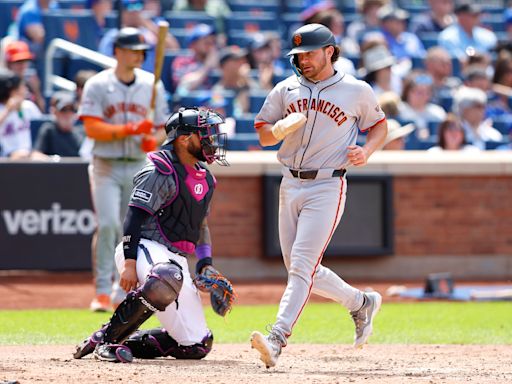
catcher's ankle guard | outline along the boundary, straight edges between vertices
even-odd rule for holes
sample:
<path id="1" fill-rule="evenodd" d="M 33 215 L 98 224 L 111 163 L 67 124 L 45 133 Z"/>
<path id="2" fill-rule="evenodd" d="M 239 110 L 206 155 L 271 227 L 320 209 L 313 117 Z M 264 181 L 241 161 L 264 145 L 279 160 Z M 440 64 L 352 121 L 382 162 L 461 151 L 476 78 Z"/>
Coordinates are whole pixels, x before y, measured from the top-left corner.
<path id="1" fill-rule="evenodd" d="M 158 357 L 162 357 L 171 356 L 177 359 L 203 359 L 211 350 L 213 342 L 213 336 L 210 332 L 201 342 L 188 346 L 184 346 L 177 343 L 163 328 L 154 329 L 138 331 L 131 335 L 124 343 L 132 352 L 134 357 L 148 359 L 152 359 Z"/>

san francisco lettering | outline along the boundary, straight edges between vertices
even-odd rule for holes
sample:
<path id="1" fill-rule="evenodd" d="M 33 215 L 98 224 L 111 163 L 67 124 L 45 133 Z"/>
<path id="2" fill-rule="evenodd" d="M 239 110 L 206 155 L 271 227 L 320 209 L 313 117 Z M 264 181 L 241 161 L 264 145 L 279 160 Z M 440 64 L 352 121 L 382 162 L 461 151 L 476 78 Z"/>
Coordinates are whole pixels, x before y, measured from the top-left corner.
<path id="1" fill-rule="evenodd" d="M 308 110 L 316 111 L 324 114 L 336 122 L 337 125 L 340 126 L 347 120 L 347 118 L 341 107 L 337 106 L 329 101 L 322 99 L 311 99 L 310 108 L 308 108 L 308 99 L 304 98 L 295 101 L 288 106 L 286 110 L 287 115 L 294 112 L 304 112 Z"/>

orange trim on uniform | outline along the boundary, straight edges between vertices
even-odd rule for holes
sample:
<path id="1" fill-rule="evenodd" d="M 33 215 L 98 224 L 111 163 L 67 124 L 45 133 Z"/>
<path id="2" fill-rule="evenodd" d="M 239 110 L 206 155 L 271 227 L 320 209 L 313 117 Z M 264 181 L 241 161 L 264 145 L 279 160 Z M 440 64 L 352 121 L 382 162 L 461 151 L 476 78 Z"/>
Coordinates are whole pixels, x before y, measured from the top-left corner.
<path id="1" fill-rule="evenodd" d="M 370 130 L 376 126 L 377 125 L 386 120 L 386 117 L 384 117 L 384 118 L 378 121 L 373 125 L 372 126 L 367 128 L 363 130 L 360 131 L 362 132 L 366 132 Z"/>
<path id="2" fill-rule="evenodd" d="M 307 303 L 309 299 L 314 282 L 314 275 L 316 272 L 316 270 L 322 259 L 326 249 L 330 242 L 337 226 L 336 224 L 342 201 L 343 201 L 343 197 L 344 179 L 341 175 L 341 187 L 338 204 L 334 221 L 328 238 L 318 258 L 312 273 L 311 278 L 311 283 L 308 290 L 308 295 L 299 312 L 296 319 L 292 322 L 291 329 L 292 329 L 298 320 L 300 316 L 302 311 Z M 291 332 L 290 334 L 286 335 L 287 337 L 291 336 Z"/>
<path id="3" fill-rule="evenodd" d="M 255 122 L 254 124 L 254 128 L 257 130 L 261 129 L 261 128 L 267 124 L 269 123 L 263 122 Z"/>

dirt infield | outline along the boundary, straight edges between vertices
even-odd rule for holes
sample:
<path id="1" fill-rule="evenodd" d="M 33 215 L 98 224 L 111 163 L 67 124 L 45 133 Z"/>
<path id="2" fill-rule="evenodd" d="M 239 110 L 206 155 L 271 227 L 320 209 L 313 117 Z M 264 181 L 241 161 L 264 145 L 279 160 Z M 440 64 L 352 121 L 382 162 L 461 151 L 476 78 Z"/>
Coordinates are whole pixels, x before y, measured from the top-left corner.
<path id="1" fill-rule="evenodd" d="M 277 367 L 266 370 L 247 345 L 223 345 L 215 345 L 211 354 L 203 361 L 179 361 L 171 359 L 145 360 L 136 360 L 131 364 L 115 364 L 96 361 L 88 357 L 81 360 L 70 359 L 71 346 L 49 346 L 37 347 L 13 346 L 0 348 L 0 381 L 16 380 L 20 383 L 75 383 L 81 379 L 86 383 L 109 383 L 118 382 L 138 384 L 157 383 L 193 383 L 216 384 L 223 383 L 258 384 L 277 383 L 281 384 L 338 383 L 396 384 L 401 383 L 477 383 L 481 384 L 510 383 L 512 379 L 512 359 L 509 347 L 483 346 L 423 346 L 371 345 L 360 351 L 354 351 L 351 347 L 343 345 L 290 345 L 285 349 Z"/>
<path id="2" fill-rule="evenodd" d="M 222 383 L 237 384 L 277 383 L 281 384 L 330 383 L 381 383 L 385 384 L 412 383 L 512 383 L 512 351 L 510 346 L 406 345 L 370 345 L 357 352 L 347 345 L 306 345 L 290 344 L 284 351 L 276 368 L 266 370 L 248 345 L 216 344 L 212 352 L 205 360 L 193 362 L 170 359 L 146 360 L 136 360 L 131 364 L 113 364 L 96 361 L 89 357 L 79 360 L 71 359 L 73 346 L 0 346 L 0 384 L 11 381 L 22 383 L 75 383 L 81 379 L 87 383 L 194 383 L 215 384 Z M 0 309 L 69 308 L 87 308 L 93 294 L 92 279 L 89 273 L 51 274 L 30 274 L 4 273 L 0 278 Z M 278 303 L 284 288 L 284 282 L 269 284 L 236 284 L 239 304 Z M 383 294 L 390 284 L 354 284 L 363 290 L 369 286 Z M 312 301 L 324 301 L 315 295 Z M 386 302 L 397 299 L 384 296 Z"/>

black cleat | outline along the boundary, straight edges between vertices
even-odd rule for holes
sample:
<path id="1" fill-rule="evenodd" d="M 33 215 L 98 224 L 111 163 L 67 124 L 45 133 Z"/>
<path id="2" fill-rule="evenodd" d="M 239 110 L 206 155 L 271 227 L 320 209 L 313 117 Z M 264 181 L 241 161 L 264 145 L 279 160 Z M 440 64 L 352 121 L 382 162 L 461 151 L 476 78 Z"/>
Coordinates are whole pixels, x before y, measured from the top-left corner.
<path id="1" fill-rule="evenodd" d="M 76 350 L 73 356 L 76 359 L 80 359 L 85 356 L 92 353 L 95 349 L 98 344 L 103 340 L 104 333 L 103 328 L 93 333 L 90 337 L 86 339 L 80 344 L 76 346 Z"/>
<path id="2" fill-rule="evenodd" d="M 123 345 L 115 344 L 99 344 L 94 351 L 94 356 L 97 360 L 119 363 L 117 362 L 125 363 L 129 363 L 133 361 L 133 357 L 132 353 L 129 348 Z"/>

